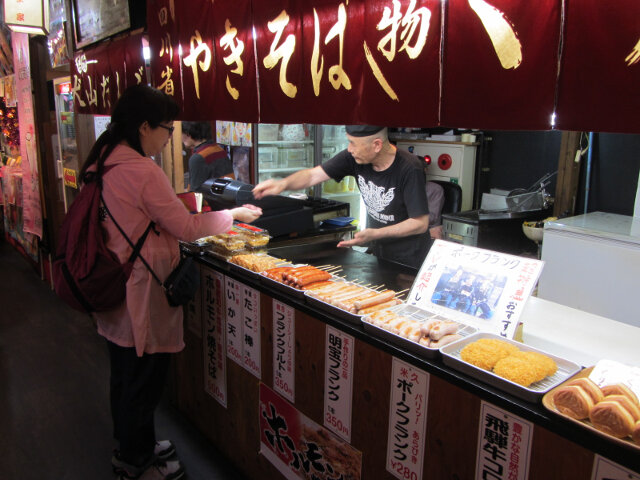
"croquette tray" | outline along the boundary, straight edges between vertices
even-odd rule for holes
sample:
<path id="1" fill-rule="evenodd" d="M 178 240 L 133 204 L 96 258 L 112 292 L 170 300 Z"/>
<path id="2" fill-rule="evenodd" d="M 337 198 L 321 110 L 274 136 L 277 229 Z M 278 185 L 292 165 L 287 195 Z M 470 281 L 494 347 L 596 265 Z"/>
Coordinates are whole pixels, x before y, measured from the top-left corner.
<path id="1" fill-rule="evenodd" d="M 553 398 L 556 390 L 562 387 L 567 383 L 575 379 L 585 377 L 589 377 L 594 368 L 593 366 L 580 371 L 575 375 L 569 378 L 545 394 L 542 399 L 542 403 L 545 408 L 551 412 L 567 420 L 595 433 L 600 436 L 609 440 L 619 445 L 631 448 L 637 452 L 640 452 L 640 444 L 636 444 L 629 438 L 617 438 L 602 431 L 595 428 L 588 419 L 584 420 L 578 420 L 563 414 L 556 407 Z"/>
<path id="2" fill-rule="evenodd" d="M 334 305 L 326 302 L 314 296 L 312 291 L 306 291 L 305 295 L 307 303 L 318 308 L 319 309 L 332 314 L 352 324 L 360 325 L 362 316 L 345 310 Z M 345 286 L 352 285 L 352 283 L 345 281 L 340 277 L 332 276 L 331 281 L 343 282 Z"/>
<path id="3" fill-rule="evenodd" d="M 440 349 L 444 363 L 454 369 L 485 382 L 491 385 L 526 401 L 535 403 L 539 402 L 543 395 L 580 371 L 582 366 L 562 358 L 526 345 L 494 334 L 483 332 L 479 332 L 446 346 Z M 489 338 L 498 339 L 517 346 L 522 351 L 531 351 L 541 353 L 553 359 L 557 365 L 556 373 L 526 387 L 501 377 L 493 373 L 470 364 L 461 359 L 460 352 L 465 346 L 482 338 Z"/>
<path id="4" fill-rule="evenodd" d="M 430 348 L 402 336 L 391 331 L 373 324 L 368 320 L 369 316 L 362 316 L 362 322 L 364 330 L 375 336 L 382 338 L 393 344 L 419 356 L 429 358 L 436 358 L 440 356 L 440 350 L 437 348 Z M 388 310 L 393 312 L 421 322 L 432 319 L 436 319 L 444 321 L 450 321 L 450 320 L 412 305 L 406 304 L 401 304 L 389 308 Z M 459 326 L 457 333 L 464 338 L 478 331 L 476 328 L 456 322 Z"/>

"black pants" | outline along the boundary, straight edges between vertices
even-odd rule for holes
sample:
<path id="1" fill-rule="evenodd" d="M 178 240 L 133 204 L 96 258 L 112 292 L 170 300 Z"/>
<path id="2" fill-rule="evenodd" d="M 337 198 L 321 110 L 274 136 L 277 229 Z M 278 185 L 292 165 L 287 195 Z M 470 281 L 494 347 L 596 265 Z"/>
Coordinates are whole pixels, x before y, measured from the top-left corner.
<path id="1" fill-rule="evenodd" d="M 124 462 L 134 465 L 141 465 L 147 462 L 153 453 L 155 445 L 154 412 L 161 398 L 169 366 L 170 353 L 146 354 L 138 358 L 134 347 L 126 348 L 107 341 L 109 350 L 111 367 L 110 390 L 111 409 L 115 438 L 119 443 L 120 457 Z"/>

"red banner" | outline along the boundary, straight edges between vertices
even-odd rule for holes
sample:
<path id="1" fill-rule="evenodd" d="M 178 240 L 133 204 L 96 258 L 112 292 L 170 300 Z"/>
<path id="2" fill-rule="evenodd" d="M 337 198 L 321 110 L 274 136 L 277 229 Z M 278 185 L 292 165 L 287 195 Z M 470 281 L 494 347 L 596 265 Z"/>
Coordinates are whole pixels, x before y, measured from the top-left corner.
<path id="1" fill-rule="evenodd" d="M 147 0 L 147 28 L 149 35 L 150 63 L 151 67 L 151 85 L 173 97 L 179 104 L 183 104 L 179 32 L 177 17 L 173 0 Z"/>
<path id="2" fill-rule="evenodd" d="M 364 25 L 358 43 L 359 51 L 354 55 L 363 60 L 363 86 L 356 112 L 358 123 L 365 123 L 390 126 L 407 127 L 436 126 L 438 121 L 440 66 L 441 16 L 440 0 L 388 0 L 373 2 L 362 0 Z"/>
<path id="3" fill-rule="evenodd" d="M 302 2 L 297 0 L 285 0 L 277 2 L 258 1 L 253 3 L 253 20 L 255 32 L 257 55 L 257 73 L 259 77 L 260 93 L 260 118 L 262 122 L 301 123 L 308 119 L 309 113 L 304 107 L 305 101 L 311 94 L 303 83 L 304 57 L 302 42 L 303 23 L 302 18 Z"/>
<path id="4" fill-rule="evenodd" d="M 201 2 L 196 9 L 191 2 L 175 2 L 176 14 L 178 26 L 179 42 L 181 46 L 181 62 L 183 97 L 183 109 L 182 118 L 190 120 L 209 120 L 218 118 L 216 104 L 216 68 L 214 27 L 215 23 L 224 21 L 217 13 L 218 7 L 212 2 Z"/>
<path id="5" fill-rule="evenodd" d="M 448 0 L 446 4 L 443 67 L 443 94 L 441 104 L 441 124 L 450 127 L 551 130 L 557 72 L 560 29 L 561 0 L 514 1 L 510 0 Z"/>
<path id="6" fill-rule="evenodd" d="M 128 37 L 82 51 L 76 52 L 72 69 L 72 86 L 74 97 L 74 108 L 77 113 L 100 115 L 110 115 L 113 106 L 120 95 L 128 85 L 146 82 L 146 74 L 144 70 L 144 60 L 142 50 L 142 35 L 133 35 Z"/>
<path id="7" fill-rule="evenodd" d="M 251 0 L 237 0 L 233 2 L 215 4 L 215 18 L 213 34 L 215 49 L 215 68 L 217 72 L 215 87 L 216 97 L 215 104 L 216 119 L 223 120 L 232 120 L 246 122 L 257 122 L 259 118 L 258 111 L 258 98 L 256 73 L 255 52 L 252 31 Z"/>
<path id="8" fill-rule="evenodd" d="M 640 2 L 636 0 L 618 0 L 614 2 L 604 2 L 597 0 L 567 0 L 565 37 L 560 79 L 558 87 L 557 128 L 565 130 L 583 130 L 640 133 Z"/>

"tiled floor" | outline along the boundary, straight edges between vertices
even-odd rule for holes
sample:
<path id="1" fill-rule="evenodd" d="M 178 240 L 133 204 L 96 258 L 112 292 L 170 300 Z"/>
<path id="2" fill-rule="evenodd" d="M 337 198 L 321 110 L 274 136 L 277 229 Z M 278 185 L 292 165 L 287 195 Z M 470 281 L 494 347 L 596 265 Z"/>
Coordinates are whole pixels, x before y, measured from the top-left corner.
<path id="1" fill-rule="evenodd" d="M 114 480 L 109 463 L 113 444 L 108 401 L 108 356 L 104 341 L 96 332 L 91 318 L 73 311 L 60 301 L 46 283 L 42 282 L 39 275 L 13 247 L 0 239 L 0 480 Z M 204 437 L 166 401 L 157 411 L 156 425 L 159 438 L 170 438 L 175 442 L 189 480 L 239 479 L 243 478 L 207 441 Z"/>

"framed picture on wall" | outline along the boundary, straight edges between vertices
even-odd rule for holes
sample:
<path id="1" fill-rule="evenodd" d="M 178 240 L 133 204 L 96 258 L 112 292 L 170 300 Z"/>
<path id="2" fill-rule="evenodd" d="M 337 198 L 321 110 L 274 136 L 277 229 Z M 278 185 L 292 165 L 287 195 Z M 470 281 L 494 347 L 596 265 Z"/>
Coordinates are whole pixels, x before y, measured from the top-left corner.
<path id="1" fill-rule="evenodd" d="M 76 49 L 96 42 L 115 34 L 131 28 L 129 4 L 129 0 L 71 0 L 73 20 L 74 33 Z"/>

